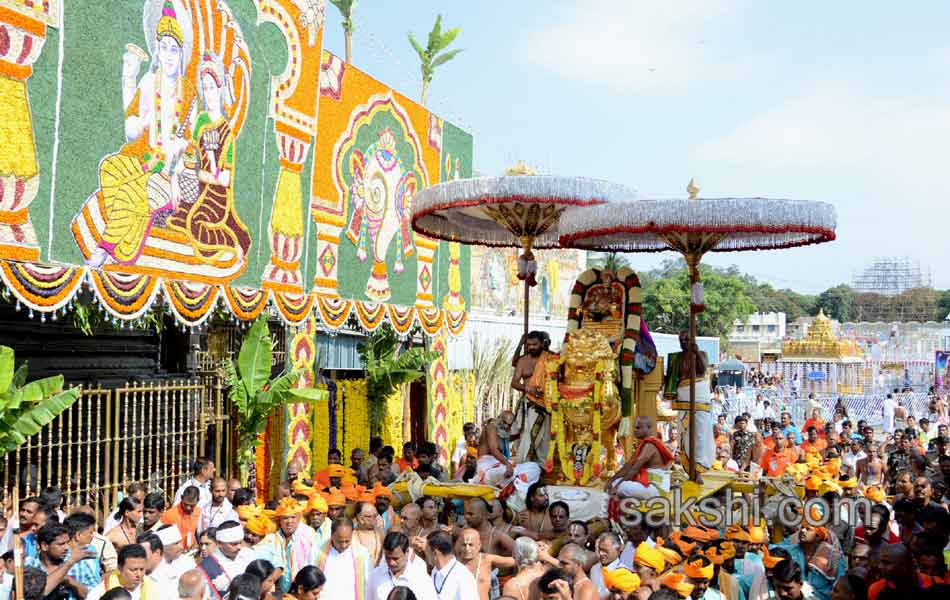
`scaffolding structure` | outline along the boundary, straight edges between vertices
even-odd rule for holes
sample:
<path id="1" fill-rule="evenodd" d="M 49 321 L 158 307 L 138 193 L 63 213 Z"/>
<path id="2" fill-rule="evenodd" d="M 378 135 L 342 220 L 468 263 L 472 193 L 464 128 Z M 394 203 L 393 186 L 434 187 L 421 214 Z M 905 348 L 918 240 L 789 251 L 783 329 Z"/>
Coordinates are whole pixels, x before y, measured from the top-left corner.
<path id="1" fill-rule="evenodd" d="M 906 257 L 877 257 L 861 271 L 853 276 L 852 287 L 855 295 L 854 306 L 856 321 L 885 322 L 925 322 L 932 319 L 935 306 L 935 293 L 933 289 L 932 276 L 929 270 L 922 269 L 919 262 Z"/>

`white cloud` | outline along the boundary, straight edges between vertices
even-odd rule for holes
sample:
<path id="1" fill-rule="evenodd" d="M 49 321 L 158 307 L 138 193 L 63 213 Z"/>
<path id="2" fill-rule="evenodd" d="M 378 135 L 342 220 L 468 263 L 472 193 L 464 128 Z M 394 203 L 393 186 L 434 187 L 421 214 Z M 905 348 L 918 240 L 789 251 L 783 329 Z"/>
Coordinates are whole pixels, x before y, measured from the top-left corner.
<path id="1" fill-rule="evenodd" d="M 697 155 L 702 160 L 734 162 L 773 168 L 800 167 L 812 168 L 835 167 L 857 167 L 897 184 L 914 186 L 937 184 L 938 189 L 947 190 L 947 182 L 942 174 L 946 171 L 945 145 L 950 135 L 950 106 L 935 104 L 931 106 L 893 99 L 886 100 L 845 89 L 825 88 L 753 117 L 720 138 L 708 141 L 698 148 Z"/>
<path id="2" fill-rule="evenodd" d="M 558 21 L 544 28 L 528 32 L 519 53 L 532 63 L 572 79 L 601 83 L 633 90 L 666 87 L 678 87 L 739 69 L 745 61 L 720 60 L 715 55 L 715 37 L 724 35 L 722 17 L 733 12 L 737 3 L 729 0 L 677 0 L 673 2 L 630 0 L 599 0 L 571 3 L 571 7 L 554 13 Z"/>

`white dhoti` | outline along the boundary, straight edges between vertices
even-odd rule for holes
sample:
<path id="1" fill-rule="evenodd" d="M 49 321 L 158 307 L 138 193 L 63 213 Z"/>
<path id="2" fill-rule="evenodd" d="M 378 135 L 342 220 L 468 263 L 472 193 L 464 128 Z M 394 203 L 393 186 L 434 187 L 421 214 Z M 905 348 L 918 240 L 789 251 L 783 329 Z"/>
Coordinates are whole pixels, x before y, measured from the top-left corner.
<path id="1" fill-rule="evenodd" d="M 543 464 L 547 457 L 550 443 L 551 419 L 550 414 L 529 402 L 526 411 L 519 410 L 519 420 L 524 420 L 519 429 L 520 435 L 517 446 L 517 462 L 522 463 L 531 461 Z M 536 426 L 538 430 L 534 436 Z M 529 457 L 534 450 L 533 455 Z"/>
<path id="2" fill-rule="evenodd" d="M 709 469 L 715 460 L 715 442 L 713 432 L 714 419 L 711 410 L 709 380 L 704 378 L 695 382 L 695 423 L 696 427 L 695 458 L 696 464 L 705 469 Z M 680 411 L 680 446 L 682 453 L 688 457 L 689 451 L 689 380 L 681 382 L 677 390 L 678 396 L 674 408 Z"/>
<path id="3" fill-rule="evenodd" d="M 668 494 L 670 487 L 670 473 L 669 469 L 651 468 L 647 470 L 649 483 L 646 486 L 638 481 L 622 481 L 617 483 L 613 489 L 613 493 L 622 498 L 630 498 L 642 500 L 647 500 L 661 495 Z"/>
<path id="4" fill-rule="evenodd" d="M 477 474 L 472 483 L 476 483 L 498 487 L 504 487 L 514 481 L 516 487 L 527 485 L 529 486 L 540 478 L 540 469 L 536 463 L 515 464 L 512 475 L 506 477 L 507 465 L 491 455 L 482 455 L 477 462 Z"/>

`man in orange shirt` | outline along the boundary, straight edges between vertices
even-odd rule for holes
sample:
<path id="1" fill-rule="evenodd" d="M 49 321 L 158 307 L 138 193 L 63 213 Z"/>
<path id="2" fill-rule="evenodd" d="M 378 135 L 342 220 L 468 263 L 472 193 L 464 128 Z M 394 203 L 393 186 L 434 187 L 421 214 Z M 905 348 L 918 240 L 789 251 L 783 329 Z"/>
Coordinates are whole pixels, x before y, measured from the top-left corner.
<path id="1" fill-rule="evenodd" d="M 811 427 L 807 429 L 807 439 L 801 444 L 801 448 L 805 451 L 806 455 L 810 452 L 822 452 L 828 447 L 828 442 L 820 437 L 819 437 L 817 427 Z"/>
<path id="2" fill-rule="evenodd" d="M 394 468 L 398 468 L 398 472 L 401 473 L 411 469 L 414 470 L 418 465 L 418 461 L 415 456 L 416 448 L 415 442 L 405 442 L 403 446 L 403 457 L 399 458 L 393 466 Z"/>
<path id="3" fill-rule="evenodd" d="M 167 525 L 174 525 L 178 527 L 182 540 L 182 551 L 188 551 L 197 545 L 196 531 L 200 520 L 201 510 L 198 506 L 200 494 L 199 489 L 195 486 L 188 486 L 182 493 L 180 502 L 161 515 L 161 522 Z"/>
<path id="4" fill-rule="evenodd" d="M 786 447 L 786 439 L 779 429 L 770 437 L 773 441 L 773 447 L 764 451 L 760 460 L 760 464 L 768 477 L 780 477 L 785 471 L 788 465 L 794 463 L 796 459 L 795 453 Z"/>

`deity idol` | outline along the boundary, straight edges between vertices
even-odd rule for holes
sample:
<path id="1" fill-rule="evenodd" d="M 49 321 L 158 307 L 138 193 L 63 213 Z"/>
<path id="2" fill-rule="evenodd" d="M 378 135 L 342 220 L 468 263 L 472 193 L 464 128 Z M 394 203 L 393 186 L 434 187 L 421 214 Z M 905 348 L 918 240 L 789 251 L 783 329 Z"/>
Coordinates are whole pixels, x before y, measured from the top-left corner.
<path id="1" fill-rule="evenodd" d="M 100 165 L 99 179 L 105 224 L 98 246 L 86 263 L 98 268 L 110 257 L 118 263 L 133 264 L 141 253 L 151 227 L 173 213 L 183 201 L 193 201 L 197 191 L 193 174 L 185 171 L 182 159 L 191 144 L 186 136 L 188 111 L 195 94 L 194 84 L 185 77 L 185 63 L 192 51 L 188 18 L 180 20 L 172 2 L 164 2 L 155 30 L 154 60 L 151 69 L 135 84 L 142 60 L 147 58 L 142 50 L 130 43 L 123 59 L 122 82 L 123 104 L 126 112 L 124 130 L 128 142 L 118 153 L 105 157 Z"/>

